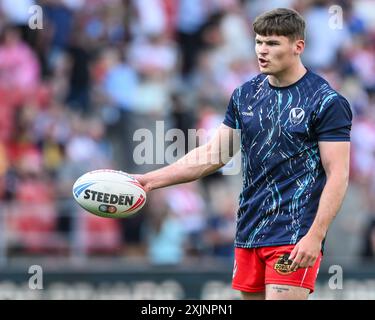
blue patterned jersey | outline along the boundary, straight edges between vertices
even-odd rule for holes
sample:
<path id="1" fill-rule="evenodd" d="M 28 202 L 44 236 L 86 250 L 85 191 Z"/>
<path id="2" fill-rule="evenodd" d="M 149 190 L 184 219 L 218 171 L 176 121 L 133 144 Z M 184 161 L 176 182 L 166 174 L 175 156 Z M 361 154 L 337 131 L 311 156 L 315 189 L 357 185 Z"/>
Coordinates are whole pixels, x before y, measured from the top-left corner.
<path id="1" fill-rule="evenodd" d="M 240 195 L 235 243 L 236 247 L 256 247 L 294 244 L 307 233 L 312 224 L 316 214 L 320 197 L 326 181 L 326 176 L 321 161 L 318 145 L 318 141 L 350 141 L 350 133 L 352 117 L 350 106 L 346 99 L 339 94 L 321 77 L 308 70 L 300 80 L 288 87 L 275 87 L 270 84 L 266 75 L 262 74 L 245 83 L 233 92 L 223 123 L 232 128 L 241 129 L 241 146 L 243 166 L 243 189 Z"/>

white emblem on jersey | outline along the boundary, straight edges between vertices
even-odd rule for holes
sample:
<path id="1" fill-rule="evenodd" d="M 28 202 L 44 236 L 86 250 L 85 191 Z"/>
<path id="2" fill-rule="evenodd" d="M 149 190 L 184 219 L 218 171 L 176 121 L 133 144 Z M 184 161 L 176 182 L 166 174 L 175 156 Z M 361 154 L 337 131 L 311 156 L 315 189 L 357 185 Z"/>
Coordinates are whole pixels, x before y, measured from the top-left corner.
<path id="1" fill-rule="evenodd" d="M 249 106 L 248 108 L 248 112 L 242 112 L 242 115 L 246 116 L 250 116 L 250 117 L 254 115 L 254 113 L 252 111 L 252 106 Z"/>
<path id="2" fill-rule="evenodd" d="M 250 116 L 251 117 L 254 115 L 252 111 L 250 112 L 242 112 L 242 115 L 246 116 Z"/>
<path id="3" fill-rule="evenodd" d="M 292 125 L 296 125 L 300 124 L 303 120 L 305 115 L 305 111 L 301 108 L 296 107 L 296 108 L 291 109 L 290 113 L 289 114 L 289 119 Z"/>

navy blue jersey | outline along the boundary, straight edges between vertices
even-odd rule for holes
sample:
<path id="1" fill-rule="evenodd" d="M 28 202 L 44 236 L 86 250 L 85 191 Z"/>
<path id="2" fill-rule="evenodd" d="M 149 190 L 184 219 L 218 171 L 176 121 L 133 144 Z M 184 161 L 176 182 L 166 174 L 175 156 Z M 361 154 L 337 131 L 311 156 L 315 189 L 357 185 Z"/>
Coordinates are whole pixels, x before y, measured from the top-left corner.
<path id="1" fill-rule="evenodd" d="M 241 129 L 241 146 L 243 166 L 243 190 L 240 194 L 235 246 L 248 248 L 253 247 L 273 246 L 297 243 L 309 230 L 317 212 L 319 200 L 326 181 L 326 176 L 321 161 L 318 145 L 318 141 L 350 141 L 350 133 L 352 117 L 350 106 L 347 100 L 330 87 L 326 80 L 308 70 L 299 81 L 287 87 L 275 87 L 270 84 L 266 75 L 262 74 L 245 83 L 233 92 L 223 123 L 232 128 Z"/>

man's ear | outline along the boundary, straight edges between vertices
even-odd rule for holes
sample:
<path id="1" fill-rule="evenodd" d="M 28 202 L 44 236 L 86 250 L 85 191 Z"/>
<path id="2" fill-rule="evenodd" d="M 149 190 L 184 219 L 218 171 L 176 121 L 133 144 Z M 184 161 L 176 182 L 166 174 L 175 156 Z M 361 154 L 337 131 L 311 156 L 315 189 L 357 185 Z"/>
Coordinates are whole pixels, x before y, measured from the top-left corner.
<path id="1" fill-rule="evenodd" d="M 301 39 L 295 41 L 294 52 L 295 55 L 301 55 L 304 50 L 305 45 L 305 41 Z"/>

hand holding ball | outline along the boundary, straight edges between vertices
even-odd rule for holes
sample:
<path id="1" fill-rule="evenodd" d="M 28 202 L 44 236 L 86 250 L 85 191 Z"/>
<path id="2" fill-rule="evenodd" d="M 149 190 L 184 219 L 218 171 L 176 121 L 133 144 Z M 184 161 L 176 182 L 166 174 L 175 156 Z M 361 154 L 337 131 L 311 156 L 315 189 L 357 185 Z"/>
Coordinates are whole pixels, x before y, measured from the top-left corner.
<path id="1" fill-rule="evenodd" d="M 133 177 L 124 172 L 106 169 L 89 172 L 79 177 L 74 184 L 72 189 L 74 198 L 80 206 L 91 213 L 102 217 L 117 218 L 126 218 L 138 212 L 144 205 L 146 201 L 146 193 L 141 184 Z"/>

